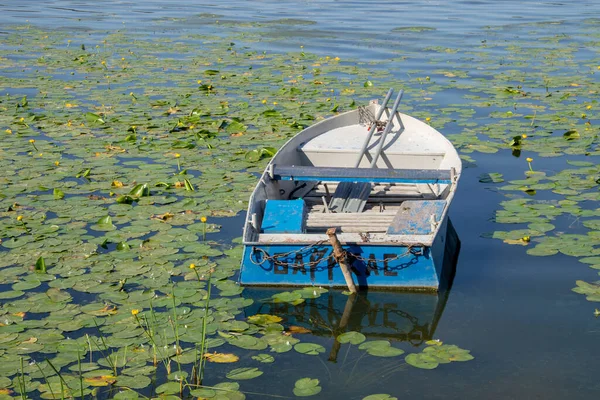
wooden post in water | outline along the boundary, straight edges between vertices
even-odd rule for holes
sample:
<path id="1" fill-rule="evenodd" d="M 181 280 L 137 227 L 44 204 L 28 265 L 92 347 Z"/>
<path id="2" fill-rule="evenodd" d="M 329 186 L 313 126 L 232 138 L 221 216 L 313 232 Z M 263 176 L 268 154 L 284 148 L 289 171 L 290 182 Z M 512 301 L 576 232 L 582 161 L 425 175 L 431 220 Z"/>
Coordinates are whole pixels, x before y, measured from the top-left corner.
<path id="1" fill-rule="evenodd" d="M 348 264 L 346 254 L 341 245 L 336 235 L 336 228 L 330 228 L 326 231 L 333 249 L 333 253 L 335 258 L 341 269 L 345 279 L 348 288 L 351 293 L 356 293 L 357 291 L 356 287 L 353 281 L 352 275 Z"/>

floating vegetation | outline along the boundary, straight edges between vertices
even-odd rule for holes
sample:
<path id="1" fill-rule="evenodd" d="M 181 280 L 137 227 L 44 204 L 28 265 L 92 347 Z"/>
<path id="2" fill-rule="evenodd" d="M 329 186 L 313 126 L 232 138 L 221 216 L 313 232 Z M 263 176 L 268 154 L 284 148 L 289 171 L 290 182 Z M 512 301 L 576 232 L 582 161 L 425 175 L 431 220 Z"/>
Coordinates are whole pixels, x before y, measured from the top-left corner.
<path id="1" fill-rule="evenodd" d="M 550 256 L 560 253 L 568 256 L 579 257 L 581 262 L 597 269 L 597 257 L 600 253 L 600 236 L 598 232 L 600 211 L 592 202 L 600 200 L 599 185 L 600 167 L 596 164 L 588 161 L 568 160 L 567 164 L 576 168 L 566 168 L 554 174 L 534 171 L 531 167 L 532 159 L 528 157 L 529 170 L 525 171 L 525 179 L 508 181 L 509 185 L 500 188 L 506 191 L 520 191 L 534 197 L 543 196 L 541 200 L 520 198 L 505 201 L 500 203 L 503 209 L 496 212 L 496 222 L 515 224 L 526 224 L 528 228 L 511 231 L 495 231 L 492 236 L 510 244 L 517 244 L 529 247 L 526 253 L 532 256 Z M 594 290 L 597 284 L 578 280 L 574 291 L 585 295 L 588 300 L 597 301 L 597 294 Z M 580 233 L 566 233 L 562 231 L 556 231 L 556 224 L 564 225 L 566 220 L 575 220 Z M 573 227 L 573 221 L 568 224 Z"/>
<path id="2" fill-rule="evenodd" d="M 433 340 L 426 343 L 428 346 L 424 348 L 421 353 L 411 353 L 405 357 L 406 363 L 417 368 L 426 369 L 432 369 L 436 368 L 441 364 L 445 364 L 453 362 L 461 362 L 473 360 L 474 358 L 470 353 L 470 351 L 462 349 L 454 345 L 446 345 L 441 342 Z"/>

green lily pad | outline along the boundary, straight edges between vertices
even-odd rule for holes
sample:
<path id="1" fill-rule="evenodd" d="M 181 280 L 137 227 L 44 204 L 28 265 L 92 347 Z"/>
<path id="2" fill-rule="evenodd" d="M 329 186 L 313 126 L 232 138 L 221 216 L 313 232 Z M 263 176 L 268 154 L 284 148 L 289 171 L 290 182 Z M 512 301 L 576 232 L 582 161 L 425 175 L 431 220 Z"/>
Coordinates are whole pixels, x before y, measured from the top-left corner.
<path id="1" fill-rule="evenodd" d="M 143 375 L 133 376 L 121 375 L 117 377 L 116 386 L 127 387 L 133 389 L 142 389 L 148 387 L 151 383 L 151 379 L 148 377 Z"/>
<path id="2" fill-rule="evenodd" d="M 295 386 L 293 390 L 294 395 L 300 397 L 306 397 L 315 395 L 321 392 L 322 388 L 318 385 L 320 383 L 318 379 L 310 378 L 309 377 L 300 379 L 295 382 Z"/>
<path id="3" fill-rule="evenodd" d="M 411 353 L 405 357 L 406 363 L 420 369 L 435 369 L 439 365 L 439 361 L 435 357 L 431 356 L 421 353 Z"/>
<path id="4" fill-rule="evenodd" d="M 351 331 L 350 332 L 346 332 L 342 334 L 337 337 L 337 341 L 341 343 L 349 343 L 354 345 L 358 345 L 364 342 L 366 339 L 365 335 L 359 332 Z"/>
<path id="5" fill-rule="evenodd" d="M 299 343 L 295 345 L 294 346 L 294 351 L 295 349 L 298 353 L 310 355 L 317 355 L 321 353 L 325 352 L 325 348 L 319 344 L 303 342 L 304 343 Z"/>
<path id="6" fill-rule="evenodd" d="M 368 341 L 363 343 L 359 345 L 359 349 L 367 351 L 368 354 L 379 357 L 391 357 L 398 356 L 404 354 L 403 350 L 391 346 L 390 342 L 386 340 L 376 340 L 374 341 Z"/>
<path id="7" fill-rule="evenodd" d="M 158 394 L 176 394 L 181 392 L 183 388 L 182 383 L 180 382 L 167 382 L 163 384 L 158 386 L 154 391 Z"/>
<path id="8" fill-rule="evenodd" d="M 253 368 L 247 367 L 249 368 L 238 368 L 231 371 L 226 374 L 226 378 L 237 380 L 246 380 L 256 378 L 264 373 L 257 368 Z"/>

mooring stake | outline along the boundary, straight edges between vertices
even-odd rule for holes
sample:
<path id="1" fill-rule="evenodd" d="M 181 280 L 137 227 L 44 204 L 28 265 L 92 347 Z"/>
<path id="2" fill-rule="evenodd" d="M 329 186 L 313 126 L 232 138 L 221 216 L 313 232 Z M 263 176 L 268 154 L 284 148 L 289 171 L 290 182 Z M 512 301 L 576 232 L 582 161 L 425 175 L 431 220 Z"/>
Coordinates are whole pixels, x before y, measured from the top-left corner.
<path id="1" fill-rule="evenodd" d="M 336 234 L 336 228 L 328 228 L 327 232 L 331 245 L 332 245 L 334 257 L 341 269 L 345 279 L 348 288 L 351 293 L 356 293 L 357 291 L 356 287 L 353 281 L 352 275 L 347 260 L 346 252 L 342 248 Z"/>

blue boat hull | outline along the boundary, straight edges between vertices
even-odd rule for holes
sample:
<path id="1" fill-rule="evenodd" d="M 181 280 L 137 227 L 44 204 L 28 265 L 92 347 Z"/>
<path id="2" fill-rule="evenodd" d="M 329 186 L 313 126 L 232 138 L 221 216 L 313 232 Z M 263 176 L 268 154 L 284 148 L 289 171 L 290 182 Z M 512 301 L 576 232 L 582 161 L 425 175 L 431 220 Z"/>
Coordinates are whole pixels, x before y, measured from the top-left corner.
<path id="1" fill-rule="evenodd" d="M 394 288 L 410 290 L 438 290 L 443 273 L 442 268 L 448 240 L 447 235 L 448 218 L 443 221 L 432 246 L 415 246 L 411 247 L 388 245 L 376 245 L 367 243 L 353 244 L 343 246 L 349 257 L 354 282 L 362 288 Z M 345 279 L 332 254 L 332 249 L 328 242 L 310 245 L 290 244 L 248 244 L 244 246 L 240 283 L 244 285 L 279 286 L 307 286 L 314 285 L 328 287 L 346 287 Z"/>

